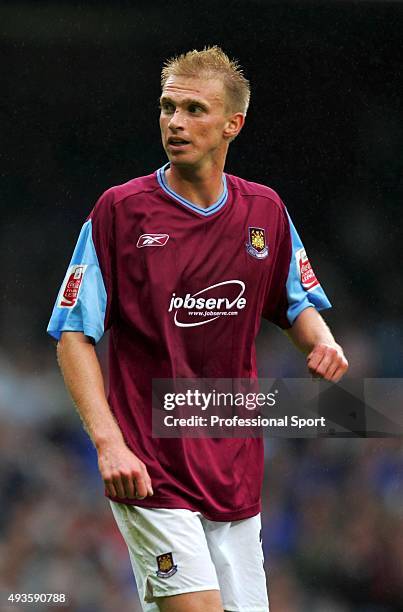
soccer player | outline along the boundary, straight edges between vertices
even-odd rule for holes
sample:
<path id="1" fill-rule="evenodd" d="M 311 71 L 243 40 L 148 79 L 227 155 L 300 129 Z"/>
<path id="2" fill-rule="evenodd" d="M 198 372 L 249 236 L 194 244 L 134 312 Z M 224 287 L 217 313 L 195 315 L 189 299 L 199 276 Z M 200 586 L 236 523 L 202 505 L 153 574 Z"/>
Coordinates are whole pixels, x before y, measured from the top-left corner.
<path id="1" fill-rule="evenodd" d="M 162 71 L 160 129 L 168 163 L 154 173 L 108 189 L 100 198 L 82 228 L 73 256 L 55 305 L 47 331 L 58 340 L 58 358 L 66 384 L 97 451 L 99 468 L 116 521 L 127 544 L 143 608 L 146 612 L 265 612 L 269 609 L 260 538 L 261 491 L 263 470 L 263 439 L 152 438 L 151 421 L 152 378 L 256 378 L 255 339 L 262 316 L 280 326 L 306 355 L 310 374 L 337 382 L 347 369 L 347 360 L 318 311 L 331 306 L 314 274 L 302 244 L 280 197 L 271 188 L 223 173 L 228 148 L 244 125 L 250 94 L 249 84 L 238 65 L 216 46 L 199 51 L 191 51 L 167 62 Z M 110 393 L 106 399 L 101 372 L 93 345 L 110 329 Z"/>

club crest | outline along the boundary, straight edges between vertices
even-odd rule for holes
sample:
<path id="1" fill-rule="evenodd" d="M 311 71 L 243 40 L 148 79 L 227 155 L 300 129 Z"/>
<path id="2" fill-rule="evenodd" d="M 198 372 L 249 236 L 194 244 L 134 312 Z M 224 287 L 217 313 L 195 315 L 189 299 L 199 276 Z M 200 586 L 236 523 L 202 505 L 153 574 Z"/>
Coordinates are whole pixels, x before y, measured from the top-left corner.
<path id="1" fill-rule="evenodd" d="M 252 256 L 258 259 L 262 259 L 267 257 L 269 252 L 266 237 L 266 233 L 263 228 L 253 227 L 248 227 L 248 241 L 246 245 L 247 252 Z"/>
<path id="2" fill-rule="evenodd" d="M 175 565 L 173 559 L 172 552 L 168 552 L 170 553 L 165 553 L 156 557 L 157 561 L 158 570 L 156 573 L 158 577 L 165 578 L 169 578 L 177 572 L 177 565 Z"/>

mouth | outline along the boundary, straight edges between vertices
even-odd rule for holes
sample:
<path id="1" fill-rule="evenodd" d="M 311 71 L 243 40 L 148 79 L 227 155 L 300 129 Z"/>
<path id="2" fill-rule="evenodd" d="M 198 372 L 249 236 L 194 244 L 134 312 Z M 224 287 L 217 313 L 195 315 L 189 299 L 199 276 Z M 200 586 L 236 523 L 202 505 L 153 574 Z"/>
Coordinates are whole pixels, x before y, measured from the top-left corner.
<path id="1" fill-rule="evenodd" d="M 169 137 L 167 143 L 169 147 L 176 149 L 184 148 L 186 146 L 190 144 L 190 141 L 177 137 L 171 137 L 173 136 Z"/>

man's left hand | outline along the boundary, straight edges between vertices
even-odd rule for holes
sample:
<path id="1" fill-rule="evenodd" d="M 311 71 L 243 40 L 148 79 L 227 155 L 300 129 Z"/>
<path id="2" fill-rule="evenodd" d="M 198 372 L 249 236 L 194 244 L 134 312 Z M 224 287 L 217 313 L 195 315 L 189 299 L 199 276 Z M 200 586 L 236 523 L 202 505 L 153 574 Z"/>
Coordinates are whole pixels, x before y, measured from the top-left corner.
<path id="1" fill-rule="evenodd" d="M 336 344 L 318 343 L 313 349 L 307 357 L 307 365 L 309 370 L 314 377 L 319 377 L 332 382 L 338 382 L 342 377 L 348 368 L 348 362 L 344 355 L 342 348 Z"/>

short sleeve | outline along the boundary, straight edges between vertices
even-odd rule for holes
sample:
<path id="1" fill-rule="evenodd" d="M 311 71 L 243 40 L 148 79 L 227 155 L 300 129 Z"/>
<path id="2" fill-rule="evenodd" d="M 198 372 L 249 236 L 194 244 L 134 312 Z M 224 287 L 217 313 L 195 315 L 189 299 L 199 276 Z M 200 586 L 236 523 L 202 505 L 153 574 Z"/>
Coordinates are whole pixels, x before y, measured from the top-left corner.
<path id="1" fill-rule="evenodd" d="M 275 267 L 269 295 L 267 296 L 263 316 L 283 328 L 290 328 L 296 319 L 303 310 L 309 307 L 313 307 L 320 311 L 331 307 L 331 304 L 317 278 L 311 265 L 300 237 L 292 221 L 286 208 L 284 208 L 282 235 L 278 248 L 274 265 Z M 275 294 L 274 301 L 270 294 Z"/>
<path id="2" fill-rule="evenodd" d="M 106 330 L 112 323 L 113 283 L 112 279 L 113 257 L 112 227 L 113 229 L 112 209 L 110 199 L 107 191 L 98 201 L 89 217 L 82 227 L 69 265 L 56 300 L 47 330 L 52 337 L 59 340 L 63 331 L 80 331 L 98 342 Z"/>

